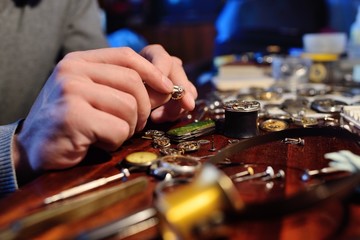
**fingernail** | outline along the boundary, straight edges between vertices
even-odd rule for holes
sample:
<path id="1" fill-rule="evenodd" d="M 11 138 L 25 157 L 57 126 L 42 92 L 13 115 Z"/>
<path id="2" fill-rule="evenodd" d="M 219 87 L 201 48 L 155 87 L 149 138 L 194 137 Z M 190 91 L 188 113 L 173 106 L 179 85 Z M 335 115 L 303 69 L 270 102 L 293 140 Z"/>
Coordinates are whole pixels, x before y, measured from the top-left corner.
<path id="1" fill-rule="evenodd" d="M 162 80 L 164 84 L 164 87 L 165 85 L 167 91 L 169 92 L 167 93 L 171 93 L 173 89 L 173 84 L 171 80 L 165 76 L 163 76 Z"/>

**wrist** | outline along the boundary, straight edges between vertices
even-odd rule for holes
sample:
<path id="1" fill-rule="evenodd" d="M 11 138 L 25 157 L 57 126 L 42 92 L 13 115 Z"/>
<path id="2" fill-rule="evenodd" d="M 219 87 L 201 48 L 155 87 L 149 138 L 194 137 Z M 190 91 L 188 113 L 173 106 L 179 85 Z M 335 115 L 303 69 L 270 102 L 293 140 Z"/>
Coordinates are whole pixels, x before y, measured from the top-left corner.
<path id="1" fill-rule="evenodd" d="M 16 176 L 19 185 L 22 185 L 28 182 L 33 179 L 37 176 L 37 173 L 32 169 L 27 152 L 25 149 L 25 144 L 23 143 L 24 139 L 20 136 L 21 134 L 22 126 L 24 121 L 20 121 L 18 127 L 15 132 L 12 143 L 12 159 L 14 164 Z"/>

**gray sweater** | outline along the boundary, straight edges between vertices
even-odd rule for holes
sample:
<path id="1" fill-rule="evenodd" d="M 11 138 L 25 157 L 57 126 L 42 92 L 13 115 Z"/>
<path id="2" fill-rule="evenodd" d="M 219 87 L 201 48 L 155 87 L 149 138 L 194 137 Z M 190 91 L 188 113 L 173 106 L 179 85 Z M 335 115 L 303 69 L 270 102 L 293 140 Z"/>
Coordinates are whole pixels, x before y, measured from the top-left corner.
<path id="1" fill-rule="evenodd" d="M 27 2 L 39 2 L 35 5 L 28 4 L 24 7 L 16 7 L 13 0 L 0 0 L 0 125 L 16 122 L 6 126 L 0 126 L 0 195 L 15 191 L 17 187 L 15 173 L 11 159 L 11 140 L 16 128 L 18 119 L 25 118 L 31 106 L 58 59 L 67 53 L 73 51 L 99 48 L 108 46 L 101 29 L 100 19 L 96 0 L 40 0 Z"/>
<path id="2" fill-rule="evenodd" d="M 12 0 L 0 0 L 0 114 L 0 125 L 10 123 L 26 116 L 31 106 L 52 69 L 60 57 L 69 52 L 77 50 L 84 50 L 98 48 L 107 46 L 106 40 L 102 32 L 101 28 L 99 11 L 96 0 L 42 0 L 35 6 L 16 7 Z"/>

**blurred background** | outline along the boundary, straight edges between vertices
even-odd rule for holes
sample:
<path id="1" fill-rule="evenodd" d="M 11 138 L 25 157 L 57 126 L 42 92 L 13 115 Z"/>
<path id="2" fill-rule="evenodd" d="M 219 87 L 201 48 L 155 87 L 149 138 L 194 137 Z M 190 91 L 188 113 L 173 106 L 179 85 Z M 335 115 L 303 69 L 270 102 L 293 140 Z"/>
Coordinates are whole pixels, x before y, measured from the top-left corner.
<path id="1" fill-rule="evenodd" d="M 135 38 L 131 33 L 136 33 L 148 43 L 157 43 L 161 44 L 173 55 L 180 57 L 186 63 L 196 61 L 203 58 L 208 58 L 212 57 L 215 34 L 214 23 L 224 3 L 222 0 L 99 0 L 101 8 L 105 11 L 106 17 L 106 32 L 111 38 L 115 45 L 115 38 L 116 33 L 123 36 L 123 33 L 129 33 L 128 37 L 135 41 L 140 40 Z"/>
<path id="2" fill-rule="evenodd" d="M 230 54 L 240 54 L 244 52 L 265 52 L 269 51 L 286 52 L 294 48 L 302 48 L 302 36 L 307 33 L 326 32 L 342 32 L 349 35 L 351 26 L 355 21 L 360 0 L 227 0 L 98 0 L 102 10 L 104 30 L 108 34 L 109 43 L 113 46 L 120 46 L 127 45 L 139 51 L 145 44 L 159 43 L 163 45 L 170 53 L 182 59 L 185 64 L 195 64 L 202 63 L 216 56 Z M 275 50 L 268 47 L 274 45 L 279 47 Z"/>

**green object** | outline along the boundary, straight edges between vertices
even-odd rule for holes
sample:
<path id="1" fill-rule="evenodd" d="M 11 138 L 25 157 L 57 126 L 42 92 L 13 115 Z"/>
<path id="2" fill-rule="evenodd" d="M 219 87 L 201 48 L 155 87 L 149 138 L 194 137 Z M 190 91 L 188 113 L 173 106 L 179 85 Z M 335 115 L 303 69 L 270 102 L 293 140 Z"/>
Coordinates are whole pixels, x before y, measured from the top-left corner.
<path id="1" fill-rule="evenodd" d="M 204 121 L 194 122 L 184 126 L 172 129 L 167 132 L 168 135 L 178 137 L 186 135 L 193 135 L 191 134 L 202 132 L 202 131 L 207 132 L 206 130 L 215 128 L 215 122 L 212 120 L 206 120 Z"/>

